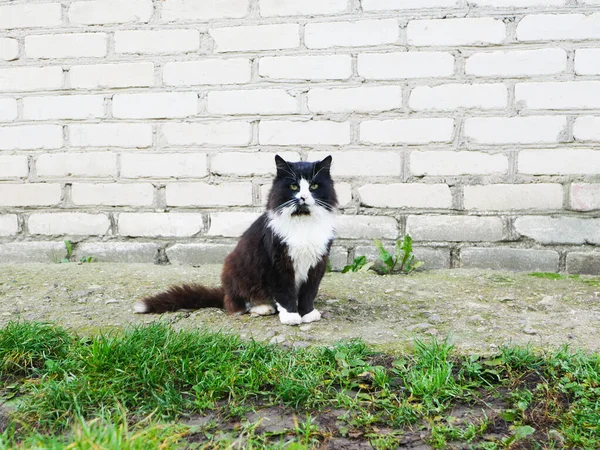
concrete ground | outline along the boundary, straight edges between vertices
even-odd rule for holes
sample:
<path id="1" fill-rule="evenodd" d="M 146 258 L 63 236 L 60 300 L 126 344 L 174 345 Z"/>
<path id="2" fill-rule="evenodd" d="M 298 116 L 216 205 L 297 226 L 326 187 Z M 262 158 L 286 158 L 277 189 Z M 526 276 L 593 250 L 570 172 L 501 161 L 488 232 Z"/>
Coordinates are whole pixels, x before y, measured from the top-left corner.
<path id="1" fill-rule="evenodd" d="M 544 348 L 566 345 L 591 351 L 600 351 L 600 278 L 584 277 L 555 280 L 532 277 L 525 273 L 472 270 L 440 270 L 404 275 L 380 276 L 373 273 L 330 273 L 324 278 L 316 305 L 324 316 L 320 322 L 293 327 L 280 324 L 277 317 L 231 317 L 216 309 L 171 313 L 160 316 L 133 314 L 133 303 L 140 297 L 161 291 L 171 284 L 194 282 L 218 285 L 220 265 L 205 265 L 200 267 L 97 263 L 69 264 L 28 264 L 0 265 L 0 327 L 12 320 L 30 320 L 55 322 L 83 334 L 148 323 L 158 320 L 169 322 L 177 328 L 206 328 L 235 333 L 245 338 L 293 346 L 328 344 L 343 339 L 360 338 L 380 349 L 395 352 L 410 347 L 415 338 L 449 338 L 459 351 L 489 353 L 503 344 L 529 344 Z"/>

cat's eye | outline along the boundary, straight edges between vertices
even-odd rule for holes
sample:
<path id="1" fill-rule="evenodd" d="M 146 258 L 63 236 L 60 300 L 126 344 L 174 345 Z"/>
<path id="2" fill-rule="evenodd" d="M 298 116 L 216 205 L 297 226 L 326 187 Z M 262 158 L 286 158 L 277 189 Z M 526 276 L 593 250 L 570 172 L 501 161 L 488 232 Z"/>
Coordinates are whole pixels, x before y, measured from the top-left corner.
<path id="1" fill-rule="evenodd" d="M 316 190 L 319 186 L 318 184 L 314 183 L 310 185 L 310 190 Z"/>
<path id="2" fill-rule="evenodd" d="M 300 188 L 299 187 L 297 184 L 290 184 L 289 187 L 291 190 L 296 191 Z"/>

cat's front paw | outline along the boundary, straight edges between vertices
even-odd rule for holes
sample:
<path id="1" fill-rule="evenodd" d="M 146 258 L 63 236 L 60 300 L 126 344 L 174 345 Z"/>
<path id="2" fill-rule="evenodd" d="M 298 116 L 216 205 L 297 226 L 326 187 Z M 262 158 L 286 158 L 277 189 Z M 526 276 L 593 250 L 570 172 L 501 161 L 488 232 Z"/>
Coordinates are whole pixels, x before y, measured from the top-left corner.
<path id="1" fill-rule="evenodd" d="M 302 322 L 304 323 L 308 323 L 317 321 L 321 319 L 321 314 L 317 309 L 313 309 L 312 311 L 302 316 Z"/>
<path id="2" fill-rule="evenodd" d="M 284 310 L 280 310 L 279 315 L 280 321 L 282 324 L 289 325 L 298 325 L 302 323 L 302 319 L 300 315 L 297 313 L 290 313 Z"/>

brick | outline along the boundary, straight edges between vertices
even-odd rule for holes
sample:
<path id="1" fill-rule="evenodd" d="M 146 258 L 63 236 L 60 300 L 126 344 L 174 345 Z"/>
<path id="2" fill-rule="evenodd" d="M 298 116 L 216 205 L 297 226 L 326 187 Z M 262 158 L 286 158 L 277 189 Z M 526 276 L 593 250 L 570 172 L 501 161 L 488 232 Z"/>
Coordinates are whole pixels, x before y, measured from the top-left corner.
<path id="1" fill-rule="evenodd" d="M 260 58 L 259 63 L 259 73 L 261 77 L 275 79 L 298 80 L 342 80 L 350 78 L 352 74 L 351 64 L 352 62 L 350 55 L 312 55 L 310 56 L 289 56 L 267 57 Z"/>
<path id="2" fill-rule="evenodd" d="M 549 14 L 527 15 L 518 23 L 516 36 L 518 41 L 538 41 L 561 40 L 575 40 L 596 39 L 600 38 L 600 13 L 587 14 Z"/>
<path id="3" fill-rule="evenodd" d="M 419 86 L 414 88 L 410 94 L 409 105 L 413 110 L 433 110 L 452 111 L 459 108 L 485 109 L 506 108 L 508 101 L 508 92 L 507 87 L 503 84 L 446 84 L 437 86 Z"/>
<path id="4" fill-rule="evenodd" d="M 265 115 L 274 114 L 291 114 L 299 112 L 299 107 L 297 99 L 282 89 L 254 89 L 250 90 L 218 91 L 210 91 L 207 96 L 207 112 L 213 114 L 261 114 Z"/>
<path id="5" fill-rule="evenodd" d="M 339 207 L 344 207 L 349 206 L 352 202 L 352 187 L 349 183 L 339 182 L 335 182 L 335 188 L 338 199 L 338 203 Z"/>
<path id="6" fill-rule="evenodd" d="M 68 11 L 68 19 L 71 24 L 90 25 L 97 25 L 121 23 L 148 23 L 153 15 L 154 11 L 152 0 L 89 0 L 87 1 L 76 1 L 71 4 Z"/>
<path id="7" fill-rule="evenodd" d="M 418 20 L 413 20 L 408 23 L 407 30 L 408 44 L 418 46 L 427 46 L 440 45 L 445 46 L 468 45 L 499 44 L 505 40 L 506 34 L 506 25 L 500 20 L 488 17 L 486 18 L 468 18 L 446 19 Z"/>
<path id="8" fill-rule="evenodd" d="M 580 116 L 575 119 L 574 128 L 574 137 L 576 141 L 600 141 L 600 117 L 586 116 Z"/>
<path id="9" fill-rule="evenodd" d="M 339 112 L 364 112 L 385 111 L 402 108 L 402 88 L 399 86 L 376 86 L 372 87 L 344 88 L 312 88 L 307 94 L 309 110 L 314 113 Z"/>
<path id="10" fill-rule="evenodd" d="M 65 251 L 64 243 L 62 242 L 17 242 L 0 244 L 0 260 L 12 263 L 46 263 L 59 262 L 61 257 Z"/>
<path id="11" fill-rule="evenodd" d="M 205 243 L 192 243 L 190 244 L 176 244 L 171 247 L 166 249 L 166 254 L 171 264 L 182 265 L 189 265 L 196 266 L 208 264 L 222 264 L 226 256 L 235 248 L 235 244 Z"/>
<path id="12" fill-rule="evenodd" d="M 50 206 L 57 205 L 61 200 L 61 193 L 62 189 L 60 184 L 32 183 L 24 184 L 0 184 L 0 206 Z"/>
<path id="13" fill-rule="evenodd" d="M 209 85 L 216 84 L 241 84 L 249 82 L 251 77 L 251 64 L 249 59 L 245 58 L 237 58 L 224 60 L 210 59 L 200 61 L 169 62 L 164 65 L 163 72 L 163 80 L 166 85 L 177 86 Z"/>
<path id="14" fill-rule="evenodd" d="M 573 82 L 568 81 L 566 82 L 542 82 L 518 83 L 515 88 L 515 101 L 527 108 L 534 109 L 547 109 L 551 110 L 560 109 L 581 109 L 600 108 L 600 81 L 579 81 Z"/>
<path id="15" fill-rule="evenodd" d="M 244 26 L 217 28 L 212 28 L 209 32 L 215 43 L 215 52 L 221 52 L 249 51 L 264 50 L 270 50 L 296 48 L 300 45 L 300 34 L 299 25 L 295 24 L 276 24 L 272 25 Z"/>
<path id="16" fill-rule="evenodd" d="M 276 171 L 274 158 L 276 153 L 251 152 L 226 152 L 214 155 L 211 164 L 211 172 L 217 175 L 235 175 L 244 176 L 269 175 L 274 175 Z M 298 153 L 292 152 L 277 152 L 277 154 L 287 161 L 299 161 L 300 157 Z"/>
<path id="17" fill-rule="evenodd" d="M 116 123 L 100 123 L 98 124 L 87 124 L 69 125 L 70 141 L 72 146 L 79 147 L 139 147 L 137 148 L 150 147 L 152 144 L 152 128 L 151 124 L 145 123 L 134 124 Z"/>
<path id="18" fill-rule="evenodd" d="M 360 125 L 360 141 L 364 143 L 382 143 L 391 144 L 396 143 L 419 144 L 434 142 L 451 142 L 454 132 L 454 120 L 450 118 L 422 118 L 420 119 L 403 119 L 371 120 L 363 121 Z"/>
<path id="19" fill-rule="evenodd" d="M 210 226 L 207 234 L 211 236 L 238 237 L 258 218 L 260 214 L 249 212 L 215 212 L 210 215 Z"/>
<path id="20" fill-rule="evenodd" d="M 467 118 L 465 121 L 464 131 L 467 139 L 472 142 L 486 144 L 504 144 L 519 143 L 523 144 L 544 143 L 551 143 L 558 142 L 562 133 L 567 125 L 565 116 L 531 116 L 529 117 L 485 117 Z"/>
<path id="21" fill-rule="evenodd" d="M 261 121 L 259 124 L 259 142 L 263 145 L 307 145 L 311 144 L 334 145 L 341 145 L 350 143 L 350 127 L 349 123 L 328 121 Z"/>
<path id="22" fill-rule="evenodd" d="M 378 151 L 368 150 L 366 151 L 319 152 L 309 152 L 308 159 L 312 161 L 316 160 L 320 160 L 331 154 L 333 158 L 331 172 L 333 177 L 345 177 L 386 176 L 400 176 L 402 167 L 400 154 L 395 152 L 387 151 Z"/>
<path id="23" fill-rule="evenodd" d="M 23 115 L 24 119 L 35 120 L 69 119 L 80 119 L 99 118 L 104 116 L 104 97 L 101 95 L 69 95 L 67 96 L 53 96 L 25 97 L 23 100 Z"/>
<path id="24" fill-rule="evenodd" d="M 139 63 L 98 64 L 92 65 L 76 65 L 71 67 L 69 73 L 70 87 L 75 88 L 91 89 L 102 88 L 148 87 L 154 85 L 154 66 L 152 63 L 143 62 Z"/>
<path id="25" fill-rule="evenodd" d="M 567 55 L 565 50 L 556 48 L 551 48 L 547 49 L 522 50 L 514 51 L 499 51 L 475 53 L 466 60 L 465 71 L 467 75 L 471 75 L 489 77 L 495 76 L 502 77 L 528 77 L 534 75 L 545 75 L 561 73 L 565 71 L 567 67 Z"/>
<path id="26" fill-rule="evenodd" d="M 514 225 L 516 232 L 524 236 L 544 244 L 585 244 L 600 245 L 600 219 L 589 219 L 570 217 L 525 216 L 516 218 Z"/>
<path id="27" fill-rule="evenodd" d="M 557 149 L 553 150 L 523 150 L 519 153 L 518 160 L 518 172 L 527 174 L 538 175 L 586 174 L 596 174 L 600 173 L 600 151 L 581 149 Z"/>
<path id="28" fill-rule="evenodd" d="M 305 0 L 300 3 L 295 0 L 259 0 L 260 15 L 263 17 L 284 16 L 322 15 L 340 13 L 346 11 L 348 7 L 348 0 Z"/>
<path id="29" fill-rule="evenodd" d="M 243 18 L 248 14 L 249 6 L 248 0 L 230 0 L 206 1 L 184 0 L 170 0 L 162 5 L 161 21 L 172 22 L 199 21 L 200 22 L 223 18 Z"/>
<path id="30" fill-rule="evenodd" d="M 142 237 L 154 237 L 158 236 L 175 237 L 188 237 L 196 235 L 204 229 L 203 214 L 189 213 L 171 213 L 120 213 L 118 216 L 118 223 L 119 235 L 123 236 Z"/>
<path id="31" fill-rule="evenodd" d="M 166 185 L 166 204 L 169 206 L 197 206 L 201 207 L 218 206 L 251 206 L 253 202 L 252 184 L 248 182 L 237 183 L 231 182 L 221 184 L 197 183 L 187 182 L 189 183 L 171 183 Z"/>
<path id="32" fill-rule="evenodd" d="M 570 190 L 570 201 L 571 209 L 581 211 L 589 211 L 600 210 L 600 184 L 572 183 Z"/>
<path id="33" fill-rule="evenodd" d="M 390 183 L 388 184 L 367 184 L 358 188 L 358 192 L 361 200 L 362 205 L 373 207 L 390 208 L 452 208 L 452 195 L 447 184 L 398 183 Z"/>
<path id="34" fill-rule="evenodd" d="M 28 219 L 28 228 L 31 235 L 76 235 L 81 236 L 90 235 L 103 236 L 109 234 L 110 228 L 110 220 L 106 214 L 95 214 L 72 212 L 66 212 L 62 213 L 32 213 Z"/>
<path id="35" fill-rule="evenodd" d="M 201 178 L 208 175 L 207 166 L 207 158 L 205 153 L 123 153 L 121 156 L 121 169 L 120 174 L 122 178 Z"/>
<path id="36" fill-rule="evenodd" d="M 0 98 L 0 121 L 11 121 L 17 118 L 18 111 L 17 110 L 17 103 L 16 99 L 12 98 Z"/>
<path id="37" fill-rule="evenodd" d="M 477 6 L 484 7 L 482 6 L 501 7 L 514 7 L 519 8 L 534 7 L 536 6 L 541 7 L 560 6 L 564 6 L 567 0 L 477 0 Z"/>
<path id="38" fill-rule="evenodd" d="M 336 216 L 336 234 L 339 239 L 396 239 L 398 236 L 398 225 L 396 219 L 392 217 L 374 216 L 342 215 Z"/>
<path id="39" fill-rule="evenodd" d="M 344 266 L 348 264 L 348 252 L 344 247 L 333 246 L 330 251 L 328 259 L 328 262 L 330 266 L 332 271 L 336 271 L 338 272 L 342 270 Z"/>
<path id="40" fill-rule="evenodd" d="M 17 234 L 19 231 L 18 217 L 14 214 L 0 214 L 0 236 L 9 236 Z"/>
<path id="41" fill-rule="evenodd" d="M 579 49 L 575 51 L 575 73 L 578 75 L 596 75 L 600 74 L 600 48 L 592 48 L 588 49 Z"/>
<path id="42" fill-rule="evenodd" d="M 422 268 L 426 270 L 441 269 L 448 269 L 451 267 L 450 252 L 449 248 L 432 248 L 417 246 L 412 248 L 416 261 L 422 261 L 424 264 Z M 373 245 L 366 246 L 360 245 L 355 248 L 355 256 L 359 256 L 363 255 L 367 257 L 369 261 L 377 261 L 379 258 L 379 250 Z M 396 244 L 395 242 L 383 242 L 384 246 L 389 250 L 392 250 Z"/>
<path id="43" fill-rule="evenodd" d="M 105 33 L 71 33 L 69 34 L 54 34 L 26 36 L 24 41 L 25 45 L 25 55 L 29 58 L 38 58 L 42 59 L 57 58 L 100 57 L 104 57 L 107 53 L 108 35 Z"/>
<path id="44" fill-rule="evenodd" d="M 566 259 L 567 267 L 567 272 L 571 274 L 579 274 L 600 275 L 600 252 L 569 252 Z"/>
<path id="45" fill-rule="evenodd" d="M 546 272 L 558 272 L 559 268 L 559 256 L 558 252 L 551 250 L 521 249 L 515 248 L 482 248 L 473 247 L 461 249 L 461 261 L 460 266 L 463 268 L 472 268 L 502 270 L 522 271 L 531 272 L 535 271 Z"/>
<path id="46" fill-rule="evenodd" d="M 102 183 L 98 184 L 86 183 L 73 183 L 71 195 L 72 202 L 76 205 L 91 205 L 114 206 L 149 206 L 153 204 L 154 198 L 154 188 L 152 184 L 148 183 L 134 183 L 130 184 L 112 183 Z"/>
<path id="47" fill-rule="evenodd" d="M 410 157 L 410 169 L 412 174 L 418 176 L 428 175 L 432 176 L 441 175 L 456 175 L 508 173 L 508 157 L 502 154 L 491 154 L 472 151 L 412 151 Z"/>
<path id="48" fill-rule="evenodd" d="M 396 19 L 383 19 L 379 20 L 365 20 L 350 22 L 334 22 L 310 23 L 305 26 L 305 35 L 304 40 L 307 48 L 353 47 L 362 46 L 370 46 L 396 43 L 399 39 L 399 25 Z"/>
<path id="49" fill-rule="evenodd" d="M 62 88 L 63 82 L 63 71 L 61 67 L 12 67 L 10 68 L 0 69 L 0 91 L 22 91 L 51 90 Z"/>
<path id="50" fill-rule="evenodd" d="M 73 251 L 73 260 L 77 261 L 83 257 L 93 257 L 95 262 L 128 263 L 153 263 L 158 254 L 159 245 L 155 243 L 121 242 L 90 242 L 88 243 L 81 243 L 77 245 Z"/>
<path id="51" fill-rule="evenodd" d="M 62 8 L 60 3 L 38 3 L 36 4 L 8 5 L 0 6 L 0 29 L 31 28 L 38 28 L 45 27 L 60 26 L 62 22 Z"/>
<path id="52" fill-rule="evenodd" d="M 193 92 L 161 92 L 159 93 L 148 93 L 118 94 L 114 95 L 112 104 L 113 114 L 114 118 L 134 118 L 138 119 L 147 118 L 181 118 L 196 115 L 198 111 L 198 95 Z"/>
<path id="53" fill-rule="evenodd" d="M 18 59 L 19 51 L 19 44 L 16 39 L 4 38 L 0 38 L 0 60 L 9 61 L 13 60 Z"/>
<path id="54" fill-rule="evenodd" d="M 361 0 L 362 11 L 375 11 L 398 10 L 414 9 L 433 8 L 449 8 L 458 7 L 457 0 L 405 0 L 401 1 L 395 0 Z"/>
<path id="55" fill-rule="evenodd" d="M 136 53 L 145 54 L 168 53 L 179 53 L 192 52 L 198 50 L 200 46 L 200 35 L 198 30 L 186 29 L 167 29 L 163 30 L 139 30 L 115 31 L 115 53 Z"/>
<path id="56" fill-rule="evenodd" d="M 63 131 L 62 126 L 54 125 L 21 125 L 23 126 L 4 127 L 0 127 L 0 150 L 27 149 L 53 149 L 62 147 L 63 143 Z"/>
<path id="57" fill-rule="evenodd" d="M 499 184 L 468 186 L 464 186 L 464 204 L 466 209 L 485 210 L 503 210 L 507 211 L 518 210 L 554 210 L 561 209 L 563 205 L 563 189 L 561 184 Z"/>
<path id="58" fill-rule="evenodd" d="M 27 177 L 28 173 L 29 173 L 27 156 L 23 155 L 0 155 L 0 179 L 21 178 Z"/>
<path id="59" fill-rule="evenodd" d="M 250 141 L 250 123 L 246 122 L 207 122 L 203 123 L 167 123 L 162 126 L 162 135 L 168 145 L 221 145 L 246 146 Z"/>
<path id="60" fill-rule="evenodd" d="M 387 53 L 366 53 L 358 55 L 358 74 L 366 79 L 387 80 L 433 77 L 448 77 L 453 75 L 454 71 L 454 56 L 449 53 L 443 52 L 422 52 L 411 51 L 407 52 Z"/>
<path id="61" fill-rule="evenodd" d="M 37 159 L 36 164 L 36 172 L 38 177 L 49 178 L 82 177 L 115 177 L 117 173 L 117 156 L 112 152 L 89 152 L 81 153 L 69 152 L 67 153 L 49 153 L 40 155 Z"/>
<path id="62" fill-rule="evenodd" d="M 502 219 L 498 217 L 462 216 L 438 215 L 412 215 L 407 218 L 407 232 L 417 241 L 440 241 L 461 242 L 500 241 L 503 237 L 503 226 Z"/>

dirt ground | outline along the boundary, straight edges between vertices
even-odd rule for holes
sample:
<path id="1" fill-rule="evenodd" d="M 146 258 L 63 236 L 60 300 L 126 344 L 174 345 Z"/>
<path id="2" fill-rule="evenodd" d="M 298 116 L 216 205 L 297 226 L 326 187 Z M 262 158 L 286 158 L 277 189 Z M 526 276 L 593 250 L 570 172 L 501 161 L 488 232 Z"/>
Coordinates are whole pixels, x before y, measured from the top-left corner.
<path id="1" fill-rule="evenodd" d="M 379 349 L 395 353 L 410 347 L 415 338 L 448 337 L 460 352 L 490 353 L 503 344 L 530 344 L 540 348 L 556 347 L 567 343 L 575 348 L 600 352 L 600 278 L 581 277 L 577 279 L 548 280 L 520 273 L 474 270 L 449 270 L 427 271 L 410 275 L 379 276 L 373 273 L 326 274 L 315 306 L 324 314 L 320 322 L 293 327 L 280 324 L 277 317 L 231 317 L 216 309 L 171 313 L 161 316 L 132 314 L 135 299 L 162 290 L 171 284 L 190 281 L 218 285 L 220 265 L 197 267 L 94 263 L 47 264 L 0 265 L 0 326 L 17 319 L 55 322 L 83 334 L 160 320 L 167 321 L 177 328 L 205 327 L 238 334 L 245 338 L 297 347 L 332 343 L 342 339 L 360 338 Z"/>

